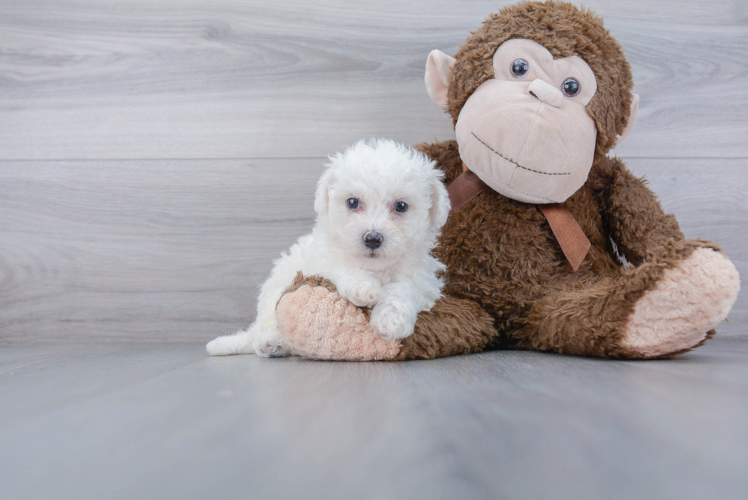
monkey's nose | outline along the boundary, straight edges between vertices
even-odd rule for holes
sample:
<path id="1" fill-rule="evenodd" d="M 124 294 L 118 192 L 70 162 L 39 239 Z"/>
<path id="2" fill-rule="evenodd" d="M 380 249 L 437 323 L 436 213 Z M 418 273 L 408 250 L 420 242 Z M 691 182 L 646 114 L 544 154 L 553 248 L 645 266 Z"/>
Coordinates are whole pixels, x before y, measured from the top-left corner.
<path id="1" fill-rule="evenodd" d="M 380 247 L 384 240 L 384 236 L 377 232 L 368 232 L 364 234 L 363 238 L 365 246 L 373 250 Z"/>
<path id="2" fill-rule="evenodd" d="M 563 104 L 564 96 L 562 92 L 548 83 L 539 79 L 535 79 L 528 88 L 528 93 L 543 102 L 554 107 L 559 107 Z"/>

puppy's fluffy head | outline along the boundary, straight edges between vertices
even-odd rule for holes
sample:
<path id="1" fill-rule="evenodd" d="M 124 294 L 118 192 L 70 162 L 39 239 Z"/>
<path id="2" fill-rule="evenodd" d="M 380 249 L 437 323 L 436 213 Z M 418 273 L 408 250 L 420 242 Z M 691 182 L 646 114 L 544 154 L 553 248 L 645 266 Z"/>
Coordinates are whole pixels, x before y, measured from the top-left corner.
<path id="1" fill-rule="evenodd" d="M 434 247 L 440 229 L 446 222 L 450 207 L 448 196 L 442 180 L 443 174 L 434 168 L 435 164 L 418 151 L 385 139 L 375 139 L 368 141 L 360 141 L 345 151 L 331 156 L 327 168 L 318 183 L 314 208 L 318 215 L 318 224 L 327 226 L 327 231 L 337 239 L 337 244 L 354 258 L 360 259 L 362 267 L 377 268 L 384 267 L 411 251 L 427 251 Z"/>

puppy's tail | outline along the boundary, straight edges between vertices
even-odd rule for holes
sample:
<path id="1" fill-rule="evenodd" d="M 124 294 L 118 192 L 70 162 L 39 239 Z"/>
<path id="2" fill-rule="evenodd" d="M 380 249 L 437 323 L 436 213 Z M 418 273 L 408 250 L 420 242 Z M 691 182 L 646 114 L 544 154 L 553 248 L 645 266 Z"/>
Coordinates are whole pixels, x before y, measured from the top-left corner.
<path id="1" fill-rule="evenodd" d="M 206 346 L 207 353 L 214 356 L 242 354 L 254 354 L 255 352 L 253 345 L 254 336 L 251 327 L 245 331 L 240 331 L 232 335 L 219 337 L 209 342 Z"/>

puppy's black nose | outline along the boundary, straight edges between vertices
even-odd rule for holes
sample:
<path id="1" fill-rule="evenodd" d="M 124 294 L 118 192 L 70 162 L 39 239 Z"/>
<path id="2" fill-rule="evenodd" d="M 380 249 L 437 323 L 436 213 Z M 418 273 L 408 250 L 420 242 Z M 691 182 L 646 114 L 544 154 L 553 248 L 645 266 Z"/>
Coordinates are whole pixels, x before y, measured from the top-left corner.
<path id="1" fill-rule="evenodd" d="M 368 232 L 364 234 L 363 239 L 366 246 L 371 249 L 375 249 L 379 248 L 384 240 L 384 236 L 376 232 Z"/>

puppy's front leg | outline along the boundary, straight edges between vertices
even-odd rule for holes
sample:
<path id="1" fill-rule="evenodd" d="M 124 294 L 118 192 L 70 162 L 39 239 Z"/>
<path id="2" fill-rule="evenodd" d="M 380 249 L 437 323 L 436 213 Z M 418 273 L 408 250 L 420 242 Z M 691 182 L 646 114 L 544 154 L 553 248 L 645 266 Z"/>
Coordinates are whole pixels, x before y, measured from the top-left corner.
<path id="1" fill-rule="evenodd" d="M 399 283 L 392 283 L 384 287 L 382 298 L 372 310 L 370 324 L 385 340 L 392 341 L 410 336 L 413 332 L 419 310 L 418 303 L 414 298 L 417 294 L 411 285 L 401 282 Z"/>
<path id="2" fill-rule="evenodd" d="M 357 269 L 347 269 L 339 275 L 330 277 L 331 281 L 336 285 L 339 295 L 355 305 L 361 307 L 371 307 L 378 303 L 382 295 L 382 288 L 379 282 L 367 272 Z"/>

